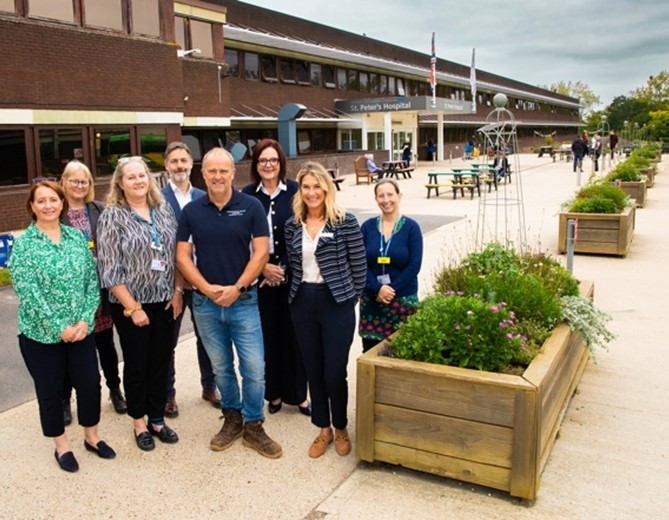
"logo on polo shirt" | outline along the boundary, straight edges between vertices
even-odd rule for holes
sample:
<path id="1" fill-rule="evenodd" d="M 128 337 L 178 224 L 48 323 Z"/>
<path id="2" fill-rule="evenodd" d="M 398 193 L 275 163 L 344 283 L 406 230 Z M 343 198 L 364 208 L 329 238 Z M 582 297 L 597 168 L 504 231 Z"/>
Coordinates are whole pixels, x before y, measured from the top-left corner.
<path id="1" fill-rule="evenodd" d="M 233 217 L 243 216 L 245 214 L 246 210 L 244 209 L 238 209 L 240 210 L 234 209 L 236 210 L 229 210 L 226 212 L 228 216 Z"/>

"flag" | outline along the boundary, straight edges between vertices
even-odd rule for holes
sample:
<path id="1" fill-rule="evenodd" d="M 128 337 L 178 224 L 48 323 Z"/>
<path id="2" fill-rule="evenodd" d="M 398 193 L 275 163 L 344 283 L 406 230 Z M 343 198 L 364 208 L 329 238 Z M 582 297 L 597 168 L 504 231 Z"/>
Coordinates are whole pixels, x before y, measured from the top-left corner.
<path id="1" fill-rule="evenodd" d="M 430 83 L 432 95 L 433 103 L 434 105 L 436 102 L 436 62 L 437 62 L 435 50 L 435 32 L 432 33 L 431 48 L 430 71 Z"/>
<path id="2" fill-rule="evenodd" d="M 477 91 L 476 80 L 475 57 L 475 48 L 473 48 L 472 53 L 472 57 L 470 73 L 470 83 L 472 98 L 472 112 L 476 112 L 476 99 Z"/>

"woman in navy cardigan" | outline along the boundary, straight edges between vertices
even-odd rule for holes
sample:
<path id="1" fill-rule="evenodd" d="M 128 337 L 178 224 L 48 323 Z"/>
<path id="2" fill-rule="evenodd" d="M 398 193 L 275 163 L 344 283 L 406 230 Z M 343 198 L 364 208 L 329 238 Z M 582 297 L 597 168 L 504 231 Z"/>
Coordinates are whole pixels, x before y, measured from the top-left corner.
<path id="1" fill-rule="evenodd" d="M 348 394 L 347 371 L 348 357 L 355 330 L 355 306 L 365 286 L 366 267 L 364 246 L 357 219 L 335 203 L 335 186 L 326 170 L 319 163 L 307 162 L 298 174 L 299 189 L 293 201 L 294 218 L 286 222 L 285 235 L 289 264 L 292 272 L 289 296 L 290 310 L 305 364 L 312 404 L 312 423 L 321 429 L 309 449 L 309 457 L 316 458 L 322 456 L 328 445 L 334 441 L 336 452 L 344 457 L 351 451 L 351 443 L 347 429 L 347 410 Z"/>
<path id="2" fill-rule="evenodd" d="M 367 265 L 366 285 L 360 305 L 359 333 L 363 340 L 363 353 L 381 341 L 390 336 L 409 316 L 415 312 L 418 301 L 418 274 L 422 263 L 423 247 L 422 233 L 417 221 L 400 214 L 401 193 L 397 182 L 389 177 L 381 180 L 374 187 L 375 199 L 381 211 L 381 216 L 368 219 L 361 227 L 365 246 Z"/>
<path id="3" fill-rule="evenodd" d="M 278 413 L 284 403 L 297 406 L 301 413 L 308 416 L 311 412 L 307 396 L 307 380 L 303 361 L 297 343 L 288 305 L 287 264 L 286 243 L 284 235 L 284 226 L 287 220 L 293 217 L 292 204 L 294 195 L 298 190 L 297 182 L 286 177 L 287 172 L 286 157 L 281 145 L 273 139 L 262 139 L 253 149 L 251 172 L 252 183 L 243 188 L 243 192 L 256 198 L 261 202 L 267 214 L 270 231 L 270 258 L 264 269 L 258 292 L 258 302 L 264 340 L 266 389 L 265 394 L 270 414 Z"/>

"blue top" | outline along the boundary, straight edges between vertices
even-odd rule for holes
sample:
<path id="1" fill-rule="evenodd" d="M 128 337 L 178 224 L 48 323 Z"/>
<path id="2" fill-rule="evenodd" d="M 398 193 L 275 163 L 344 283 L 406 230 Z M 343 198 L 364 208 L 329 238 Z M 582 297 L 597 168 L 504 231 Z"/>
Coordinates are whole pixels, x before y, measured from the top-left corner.
<path id="1" fill-rule="evenodd" d="M 247 266 L 251 255 L 250 248 L 251 240 L 256 237 L 269 237 L 269 230 L 266 215 L 260 202 L 252 197 L 237 191 L 233 191 L 232 198 L 220 211 L 206 196 L 193 201 L 184 207 L 180 218 L 177 233 L 177 242 L 188 242 L 191 235 L 197 258 L 197 268 L 209 284 L 234 285 Z"/>
<path id="2" fill-rule="evenodd" d="M 421 229 L 416 221 L 408 217 L 401 216 L 396 226 L 396 230 L 392 236 L 386 255 L 390 258 L 390 264 L 385 264 L 385 273 L 389 275 L 391 281 L 390 285 L 395 291 L 397 296 L 406 296 L 418 293 L 418 274 L 421 267 L 423 252 L 423 241 Z M 382 246 L 385 252 L 387 244 L 379 230 L 379 216 L 366 220 L 361 227 L 367 260 L 367 266 L 366 289 L 376 295 L 382 286 L 376 277 L 382 274 L 384 266 L 377 262 Z"/>
<path id="3" fill-rule="evenodd" d="M 346 213 L 344 220 L 333 225 L 327 220 L 319 238 L 315 254 L 321 274 L 333 297 L 338 304 L 359 299 L 364 288 L 366 271 L 364 246 L 359 226 L 355 217 L 350 213 Z M 286 242 L 290 267 L 292 271 L 291 284 L 288 303 L 292 303 L 302 282 L 303 271 L 302 264 L 302 251 L 303 227 L 301 223 L 295 223 L 292 218 L 285 225 Z"/>
<path id="4" fill-rule="evenodd" d="M 178 222 L 182 211 L 171 184 L 168 182 L 166 186 L 161 190 L 166 200 L 171 206 L 174 212 L 175 216 Z M 195 200 L 202 197 L 206 195 L 205 191 L 193 186 L 191 188 L 191 201 Z"/>

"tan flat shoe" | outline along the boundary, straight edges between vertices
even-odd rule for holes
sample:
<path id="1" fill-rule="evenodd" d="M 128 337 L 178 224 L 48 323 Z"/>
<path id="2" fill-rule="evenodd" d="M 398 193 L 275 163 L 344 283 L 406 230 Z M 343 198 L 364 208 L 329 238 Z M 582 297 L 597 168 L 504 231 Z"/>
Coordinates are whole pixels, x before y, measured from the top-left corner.
<path id="1" fill-rule="evenodd" d="M 349 454 L 351 450 L 351 441 L 348 433 L 346 429 L 342 430 L 335 430 L 335 440 L 334 438 L 335 450 L 339 456 L 345 456 Z"/>
<path id="2" fill-rule="evenodd" d="M 319 434 L 313 442 L 310 447 L 308 453 L 310 458 L 318 458 L 322 456 L 325 452 L 329 444 L 333 442 L 333 437 L 327 437 L 321 434 Z"/>

